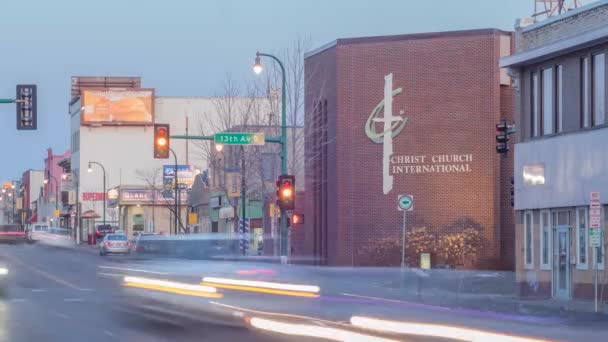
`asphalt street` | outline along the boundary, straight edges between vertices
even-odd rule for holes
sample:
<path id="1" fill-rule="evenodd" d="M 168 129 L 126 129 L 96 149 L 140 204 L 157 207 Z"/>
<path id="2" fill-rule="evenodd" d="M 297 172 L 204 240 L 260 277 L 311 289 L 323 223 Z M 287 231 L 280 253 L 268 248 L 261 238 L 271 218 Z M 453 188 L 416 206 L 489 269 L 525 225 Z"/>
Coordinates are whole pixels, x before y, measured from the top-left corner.
<path id="1" fill-rule="evenodd" d="M 98 266 L 123 264 L 127 260 L 120 256 L 101 258 L 93 253 L 36 245 L 0 245 L 0 258 L 9 268 L 7 295 L 0 301 L 0 341 L 187 341 L 213 341 L 222 340 L 273 341 L 277 338 L 251 330 L 211 324 L 190 324 L 176 325 L 153 321 L 134 315 L 128 315 L 116 310 L 116 305 L 121 306 L 121 293 L 120 282 L 116 277 L 100 274 Z"/>

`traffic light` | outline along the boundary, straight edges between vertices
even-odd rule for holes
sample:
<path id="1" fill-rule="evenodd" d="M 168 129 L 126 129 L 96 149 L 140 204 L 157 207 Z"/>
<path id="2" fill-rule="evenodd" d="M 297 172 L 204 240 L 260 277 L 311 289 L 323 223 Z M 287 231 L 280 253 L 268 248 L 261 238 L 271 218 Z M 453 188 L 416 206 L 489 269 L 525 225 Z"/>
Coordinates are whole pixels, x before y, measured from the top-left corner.
<path id="1" fill-rule="evenodd" d="M 17 130 L 37 130 L 37 85 L 16 85 L 16 96 L 15 100 L 16 104 L 16 122 Z"/>
<path id="2" fill-rule="evenodd" d="M 509 125 L 505 119 L 496 124 L 496 129 L 497 133 L 496 138 L 496 152 L 500 154 L 507 154 L 510 149 L 508 144 L 509 140 L 509 135 L 515 133 L 514 127 L 513 125 Z"/>
<path id="3" fill-rule="evenodd" d="M 511 206 L 514 207 L 515 193 L 514 180 L 514 176 L 512 176 L 511 179 L 510 183 L 511 183 L 510 192 L 511 198 L 510 196 L 511 202 Z"/>
<path id="4" fill-rule="evenodd" d="M 169 157 L 170 145 L 169 124 L 154 124 L 154 159 L 168 159 Z"/>
<path id="5" fill-rule="evenodd" d="M 304 215 L 302 214 L 293 214 L 291 218 L 291 221 L 292 225 L 304 224 Z"/>
<path id="6" fill-rule="evenodd" d="M 295 176 L 291 175 L 280 175 L 277 184 L 277 204 L 282 211 L 294 210 L 295 204 Z"/>

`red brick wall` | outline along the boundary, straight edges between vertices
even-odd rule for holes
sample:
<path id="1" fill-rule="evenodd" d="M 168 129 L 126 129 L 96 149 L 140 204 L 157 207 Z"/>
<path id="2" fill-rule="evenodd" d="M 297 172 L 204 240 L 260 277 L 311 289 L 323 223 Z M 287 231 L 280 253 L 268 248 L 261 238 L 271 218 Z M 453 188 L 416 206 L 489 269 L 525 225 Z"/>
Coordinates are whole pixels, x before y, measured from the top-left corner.
<path id="1" fill-rule="evenodd" d="M 330 109 L 330 139 L 335 146 L 335 154 L 330 153 L 330 170 L 327 181 L 334 197 L 328 205 L 331 217 L 328 226 L 319 228 L 327 231 L 329 242 L 328 263 L 339 265 L 396 264 L 398 255 L 386 255 L 389 260 L 373 261 L 368 248 L 381 238 L 401 241 L 402 214 L 397 209 L 397 194 L 411 194 L 415 197 L 414 211 L 408 214 L 408 228 L 427 227 L 443 234 L 457 232 L 467 227 L 478 229 L 484 240 L 474 265 L 481 268 L 501 268 L 501 237 L 514 229 L 500 229 L 508 220 L 502 217 L 501 193 L 503 189 L 501 159 L 495 152 L 495 125 L 508 107 L 502 106 L 501 87 L 499 83 L 498 54 L 500 31 L 487 30 L 432 36 L 407 36 L 402 39 L 339 40 L 336 46 L 306 59 L 306 67 L 335 65 L 335 89 L 324 88 L 328 98 L 336 97 L 335 111 Z M 409 120 L 402 132 L 393 139 L 394 155 L 416 155 L 473 154 L 470 173 L 395 174 L 393 190 L 385 196 L 382 187 L 382 144 L 373 143 L 365 134 L 365 123 L 374 107 L 383 99 L 384 76 L 393 72 L 393 88 L 403 87 L 404 93 L 393 98 L 393 113 L 398 116 L 401 109 Z M 314 117 L 310 96 L 324 80 L 333 77 L 330 72 L 307 76 L 306 109 L 307 121 Z M 312 205 L 317 199 L 311 187 L 307 187 L 306 201 L 307 233 L 315 231 Z M 315 164 L 314 160 L 307 160 L 307 186 Z M 307 134 L 306 150 L 309 154 L 313 139 Z"/>

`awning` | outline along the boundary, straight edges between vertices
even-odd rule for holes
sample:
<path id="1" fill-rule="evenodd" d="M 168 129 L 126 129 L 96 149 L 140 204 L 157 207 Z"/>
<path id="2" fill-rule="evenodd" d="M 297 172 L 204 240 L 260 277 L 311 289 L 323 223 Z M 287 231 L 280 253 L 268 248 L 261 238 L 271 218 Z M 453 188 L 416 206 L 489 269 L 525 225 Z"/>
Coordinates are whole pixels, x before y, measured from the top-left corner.
<path id="1" fill-rule="evenodd" d="M 33 223 L 37 222 L 37 213 L 33 214 L 27 221 L 27 223 Z"/>
<path id="2" fill-rule="evenodd" d="M 93 210 L 88 210 L 84 212 L 83 212 L 81 216 L 81 218 L 87 219 L 91 219 L 100 218 L 102 217 Z"/>

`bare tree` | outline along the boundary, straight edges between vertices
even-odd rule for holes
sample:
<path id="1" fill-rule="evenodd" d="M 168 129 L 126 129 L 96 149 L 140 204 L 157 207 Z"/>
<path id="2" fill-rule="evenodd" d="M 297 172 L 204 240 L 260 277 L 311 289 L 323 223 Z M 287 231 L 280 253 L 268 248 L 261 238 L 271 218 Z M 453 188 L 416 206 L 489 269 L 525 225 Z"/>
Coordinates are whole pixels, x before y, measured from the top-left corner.
<path id="1" fill-rule="evenodd" d="M 146 183 L 148 187 L 154 191 L 155 193 L 153 197 L 153 220 L 155 225 L 155 208 L 157 203 L 157 199 L 156 192 L 162 188 L 162 172 L 161 168 L 156 168 L 152 169 L 138 169 L 135 171 L 138 178 Z M 177 215 L 179 228 L 182 232 L 187 233 L 187 230 L 181 219 L 181 215 L 175 211 L 174 202 L 170 201 L 164 197 L 159 200 L 159 204 L 170 211 L 173 215 Z M 174 199 L 175 201 L 178 199 Z"/>

